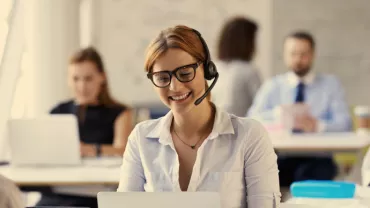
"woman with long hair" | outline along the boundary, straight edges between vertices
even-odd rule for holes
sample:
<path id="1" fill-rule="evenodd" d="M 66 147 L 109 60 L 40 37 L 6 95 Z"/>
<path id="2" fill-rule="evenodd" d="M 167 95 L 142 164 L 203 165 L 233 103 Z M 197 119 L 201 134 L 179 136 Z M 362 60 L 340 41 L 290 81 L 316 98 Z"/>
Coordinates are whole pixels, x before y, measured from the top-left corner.
<path id="1" fill-rule="evenodd" d="M 115 101 L 109 93 L 108 82 L 103 62 L 99 53 L 92 47 L 88 47 L 80 50 L 73 55 L 70 61 L 68 72 L 68 83 L 73 93 L 73 98 L 65 102 L 59 104 L 51 110 L 51 114 L 72 114 L 77 117 L 80 137 L 80 148 L 82 157 L 117 156 L 122 156 L 127 142 L 128 137 L 132 129 L 132 112 L 128 107 Z M 58 193 L 51 191 L 47 193 L 44 192 L 41 200 L 37 206 L 47 205 L 70 206 L 87 206 L 92 208 L 97 207 L 96 196 L 81 196 L 62 193 L 59 190 Z"/>

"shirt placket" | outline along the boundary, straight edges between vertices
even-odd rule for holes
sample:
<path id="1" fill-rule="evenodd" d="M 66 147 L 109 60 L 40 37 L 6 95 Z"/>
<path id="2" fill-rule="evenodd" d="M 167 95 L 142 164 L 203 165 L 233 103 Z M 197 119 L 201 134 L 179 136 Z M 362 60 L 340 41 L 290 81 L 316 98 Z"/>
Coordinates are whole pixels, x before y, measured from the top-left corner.
<path id="1" fill-rule="evenodd" d="M 173 164 L 172 178 L 172 182 L 174 189 L 174 191 L 181 191 L 180 185 L 179 182 L 179 161 L 178 156 L 176 152 L 175 150 L 175 153 L 176 157 L 175 164 Z"/>
<path id="2" fill-rule="evenodd" d="M 199 164 L 201 160 L 202 156 L 202 152 L 203 148 L 201 148 L 205 145 L 202 145 L 198 150 L 198 151 L 194 165 L 188 188 L 187 192 L 193 192 L 197 190 L 198 182 L 199 184 L 200 170 L 200 164 Z"/>
<path id="3" fill-rule="evenodd" d="M 212 133 L 203 143 L 199 148 L 198 151 L 196 159 L 194 164 L 192 173 L 188 188 L 189 193 L 190 192 L 194 192 L 197 191 L 201 177 L 201 172 L 200 172 L 202 167 L 201 166 L 205 164 L 201 164 L 201 163 L 203 156 L 203 151 L 208 142 L 213 138 L 213 137 Z"/>
<path id="4" fill-rule="evenodd" d="M 171 143 L 170 141 L 169 145 L 171 148 L 176 159 L 174 160 L 174 164 L 172 164 L 171 179 L 173 190 L 174 191 L 181 191 L 181 189 L 179 183 L 179 162 L 178 155 L 176 151 L 171 137 Z"/>

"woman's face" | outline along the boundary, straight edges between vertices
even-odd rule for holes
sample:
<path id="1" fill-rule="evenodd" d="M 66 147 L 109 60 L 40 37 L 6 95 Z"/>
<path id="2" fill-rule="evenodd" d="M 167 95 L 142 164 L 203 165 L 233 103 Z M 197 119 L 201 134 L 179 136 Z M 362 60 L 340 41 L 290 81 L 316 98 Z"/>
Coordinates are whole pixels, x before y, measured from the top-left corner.
<path id="1" fill-rule="evenodd" d="M 74 63 L 69 66 L 68 81 L 70 87 L 74 95 L 75 101 L 79 104 L 87 105 L 88 104 L 97 104 L 99 94 L 101 90 L 102 86 L 105 82 L 105 78 L 104 74 L 100 72 L 94 63 L 89 61 L 85 61 L 80 63 Z"/>
<path id="2" fill-rule="evenodd" d="M 155 89 L 163 103 L 169 107 L 173 111 L 179 113 L 185 113 L 192 109 L 195 106 L 194 103 L 198 98 L 202 96 L 205 91 L 205 84 L 204 73 L 202 64 L 196 66 L 197 60 L 186 52 L 180 49 L 170 49 L 166 52 L 156 60 L 153 66 L 153 73 L 156 73 L 153 77 L 153 79 L 160 83 L 171 82 L 167 87 L 161 88 L 154 86 Z M 187 79 L 192 81 L 186 82 L 181 82 L 176 78 L 174 73 L 169 81 L 168 77 L 155 72 L 168 71 L 173 71 L 181 67 L 183 69 L 177 71 L 177 76 L 185 80 Z M 192 65 L 187 67 L 182 66 Z M 191 80 L 192 76 L 194 78 Z"/>

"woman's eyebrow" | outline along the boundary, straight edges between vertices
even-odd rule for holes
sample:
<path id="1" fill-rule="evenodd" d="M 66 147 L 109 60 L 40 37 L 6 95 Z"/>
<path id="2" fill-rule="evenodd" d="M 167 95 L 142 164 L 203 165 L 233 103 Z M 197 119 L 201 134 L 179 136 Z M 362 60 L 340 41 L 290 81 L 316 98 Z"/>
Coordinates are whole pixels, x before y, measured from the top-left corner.
<path id="1" fill-rule="evenodd" d="M 189 63 L 191 64 L 187 64 L 179 66 L 171 70 L 172 69 L 163 69 L 155 71 L 154 72 L 154 68 L 153 71 L 152 73 L 160 72 L 173 71 L 180 68 L 191 65 L 196 64 L 194 63 Z"/>

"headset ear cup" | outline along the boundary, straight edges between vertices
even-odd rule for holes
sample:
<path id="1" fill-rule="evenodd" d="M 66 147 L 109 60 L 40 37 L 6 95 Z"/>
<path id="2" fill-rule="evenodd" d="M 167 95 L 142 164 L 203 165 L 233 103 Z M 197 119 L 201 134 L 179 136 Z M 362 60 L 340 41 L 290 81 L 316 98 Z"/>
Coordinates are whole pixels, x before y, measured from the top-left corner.
<path id="1" fill-rule="evenodd" d="M 204 77 L 206 80 L 210 80 L 209 77 L 210 77 L 209 68 L 208 64 L 204 64 L 203 67 L 204 65 Z"/>
<path id="2" fill-rule="evenodd" d="M 204 72 L 205 78 L 205 79 L 210 80 L 214 79 L 217 73 L 216 65 L 211 61 L 210 61 L 205 68 Z"/>

